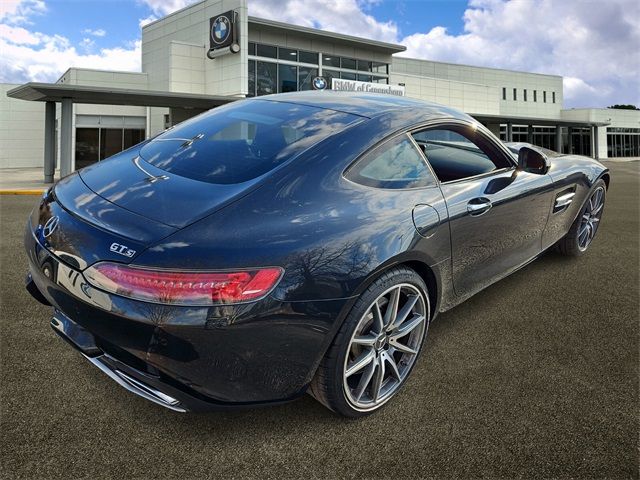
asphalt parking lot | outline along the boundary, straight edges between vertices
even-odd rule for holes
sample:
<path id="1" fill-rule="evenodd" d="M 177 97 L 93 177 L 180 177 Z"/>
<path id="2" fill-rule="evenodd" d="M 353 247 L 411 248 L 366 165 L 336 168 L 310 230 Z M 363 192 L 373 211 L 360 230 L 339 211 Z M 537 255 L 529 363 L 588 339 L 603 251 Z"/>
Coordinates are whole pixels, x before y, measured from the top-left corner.
<path id="1" fill-rule="evenodd" d="M 129 394 L 88 363 L 49 329 L 50 309 L 33 301 L 22 287 L 27 262 L 22 250 L 22 234 L 27 215 L 37 196 L 0 196 L 1 265 L 0 380 L 0 477 L 5 478 L 333 478 L 477 478 L 638 478 L 639 278 L 640 162 L 611 163 L 612 179 L 600 231 L 589 253 L 580 259 L 567 259 L 552 252 L 444 315 L 432 324 L 424 353 L 403 392 L 380 414 L 353 422 L 337 417 L 308 397 L 280 407 L 199 415 L 174 413 Z"/>

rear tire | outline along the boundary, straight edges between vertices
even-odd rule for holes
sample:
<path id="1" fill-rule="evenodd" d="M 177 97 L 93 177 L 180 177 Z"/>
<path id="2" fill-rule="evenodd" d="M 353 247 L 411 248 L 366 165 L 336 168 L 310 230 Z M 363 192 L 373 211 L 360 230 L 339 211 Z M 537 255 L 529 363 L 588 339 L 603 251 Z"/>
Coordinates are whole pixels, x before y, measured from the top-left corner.
<path id="1" fill-rule="evenodd" d="M 589 194 L 588 198 L 566 236 L 561 239 L 558 243 L 558 249 L 562 255 L 577 257 L 583 255 L 589 248 L 598 230 L 604 208 L 606 197 L 606 183 L 600 178 L 592 188 Z"/>
<path id="2" fill-rule="evenodd" d="M 371 414 L 386 405 L 399 391 L 409 376 L 420 353 L 430 320 L 430 305 L 426 284 L 416 272 L 406 267 L 396 267 L 386 272 L 373 282 L 360 296 L 347 316 L 334 341 L 321 362 L 309 388 L 309 393 L 317 400 L 331 410 L 345 416 L 354 418 Z"/>

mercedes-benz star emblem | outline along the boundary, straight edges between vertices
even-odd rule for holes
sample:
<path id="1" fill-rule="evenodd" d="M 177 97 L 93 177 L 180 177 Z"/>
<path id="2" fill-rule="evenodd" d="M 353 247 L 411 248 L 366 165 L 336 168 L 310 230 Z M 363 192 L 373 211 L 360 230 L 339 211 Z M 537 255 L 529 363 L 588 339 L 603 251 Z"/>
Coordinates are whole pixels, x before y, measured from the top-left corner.
<path id="1" fill-rule="evenodd" d="M 50 236 L 56 229 L 59 223 L 59 217 L 57 216 L 52 216 L 45 224 L 43 230 L 43 234 L 45 238 Z"/>
<path id="2" fill-rule="evenodd" d="M 230 31 L 230 20 L 225 16 L 220 16 L 214 20 L 211 33 L 213 41 L 218 44 L 224 43 L 227 39 L 229 35 Z"/>

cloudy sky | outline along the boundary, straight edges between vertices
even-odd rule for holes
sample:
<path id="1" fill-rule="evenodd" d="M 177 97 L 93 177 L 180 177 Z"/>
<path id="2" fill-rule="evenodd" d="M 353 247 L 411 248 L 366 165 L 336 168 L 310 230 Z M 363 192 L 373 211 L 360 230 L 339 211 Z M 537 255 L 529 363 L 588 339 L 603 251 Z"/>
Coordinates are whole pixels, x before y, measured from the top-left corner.
<path id="1" fill-rule="evenodd" d="M 606 106 L 617 103 L 640 104 L 640 2 L 635 0 L 291 0 L 249 0 L 250 15 L 407 45 L 405 56 L 475 65 L 564 75 L 565 107 Z M 134 71 L 140 71 L 140 25 L 188 5 L 194 0 L 106 0 L 102 1 L 58 0 L 0 0 L 0 82 L 55 81 L 69 66 Z"/>

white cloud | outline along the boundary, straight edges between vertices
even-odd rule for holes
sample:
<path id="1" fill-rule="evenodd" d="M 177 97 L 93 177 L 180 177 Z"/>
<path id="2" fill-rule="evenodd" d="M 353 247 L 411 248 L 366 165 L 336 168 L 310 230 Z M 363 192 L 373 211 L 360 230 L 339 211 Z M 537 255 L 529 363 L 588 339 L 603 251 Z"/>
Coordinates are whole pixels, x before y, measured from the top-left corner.
<path id="1" fill-rule="evenodd" d="M 96 44 L 94 40 L 90 38 L 86 37 L 82 39 L 82 40 L 79 44 L 80 47 L 86 52 L 92 51 Z"/>
<path id="2" fill-rule="evenodd" d="M 28 17 L 37 14 L 43 14 L 46 10 L 46 6 L 43 0 L 0 0 L 0 21 L 10 24 L 17 24 L 28 23 Z"/>
<path id="3" fill-rule="evenodd" d="M 200 0 L 142 0 L 143 3 L 149 6 L 155 15 L 159 16 L 163 16 L 169 14 L 185 7 L 191 4 L 195 3 Z"/>
<path id="4" fill-rule="evenodd" d="M 139 19 L 139 27 L 142 28 L 148 24 L 158 19 L 159 18 L 152 14 L 147 17 L 142 19 Z"/>
<path id="5" fill-rule="evenodd" d="M 36 33 L 33 33 L 21 27 L 15 27 L 4 24 L 0 24 L 0 39 L 3 39 L 11 43 L 21 45 L 36 45 L 41 44 L 42 36 Z"/>
<path id="6" fill-rule="evenodd" d="M 441 27 L 432 28 L 429 32 L 410 35 L 400 41 L 407 46 L 406 56 L 436 60 L 561 75 L 565 76 L 564 106 L 605 106 L 615 103 L 640 103 L 637 79 L 640 72 L 640 28 L 639 23 L 640 5 L 633 0 L 610 0 L 603 2 L 552 0 L 527 1 L 472 0 L 464 15 L 464 32 L 459 35 L 451 35 Z"/>
<path id="7" fill-rule="evenodd" d="M 49 35 L 36 31 L 32 31 L 16 24 L 30 25 L 29 17 L 46 12 L 46 6 L 42 0 L 0 0 L 0 53 L 0 82 L 17 83 L 32 81 L 54 82 L 70 67 L 91 68 L 109 70 L 140 71 L 141 55 L 141 41 L 128 42 L 119 47 L 96 49 L 96 41 L 89 37 L 83 38 L 76 47 L 66 37 L 59 35 Z M 107 32 L 103 29 L 91 30 L 87 29 L 82 32 L 95 37 L 103 37 Z"/>
<path id="8" fill-rule="evenodd" d="M 358 36 L 391 42 L 397 42 L 399 33 L 397 24 L 392 21 L 378 21 L 372 15 L 365 13 L 364 9 L 376 1 L 336 0 L 249 0 L 249 14 L 258 17 L 275 20 L 308 27 L 314 27 L 345 34 Z"/>
<path id="9" fill-rule="evenodd" d="M 561 75 L 565 77 L 565 103 L 569 106 L 605 106 L 614 103 L 640 103 L 640 96 L 637 79 L 640 73 L 640 4 L 635 0 L 609 0 L 605 2 L 581 0 L 470 0 L 464 15 L 464 29 L 461 34 L 452 35 L 441 25 L 425 32 L 403 36 L 394 21 L 379 21 L 367 13 L 372 0 L 249 0 L 250 15 L 359 36 L 403 44 L 408 48 L 403 55 L 423 59 Z M 427 8 L 416 2 L 414 8 Z"/>
<path id="10" fill-rule="evenodd" d="M 105 36 L 107 32 L 103 29 L 97 29 L 93 30 L 88 28 L 83 30 L 82 29 L 82 33 L 97 37 L 103 37 Z"/>
<path id="11" fill-rule="evenodd" d="M 79 45 L 87 53 L 80 53 L 70 42 L 67 38 L 58 35 L 50 36 L 37 32 L 29 32 L 25 29 L 0 25 L 0 50 L 2 54 L 0 58 L 0 82 L 17 83 L 32 81 L 49 82 L 54 82 L 70 67 L 79 67 L 112 70 L 140 71 L 141 51 L 141 41 L 136 41 L 131 44 L 121 47 L 102 49 L 95 53 L 88 53 L 94 48 L 93 40 L 86 38 Z"/>

